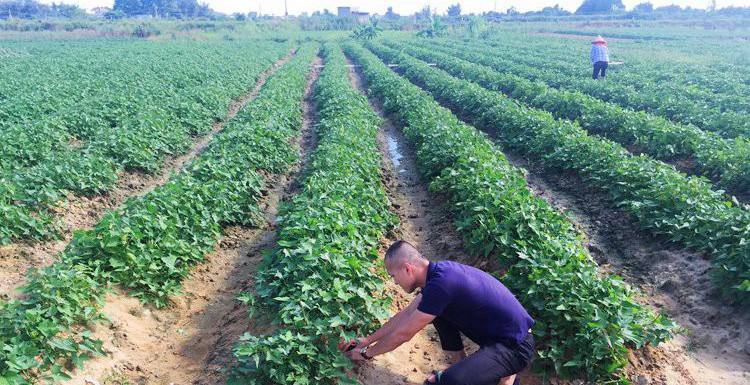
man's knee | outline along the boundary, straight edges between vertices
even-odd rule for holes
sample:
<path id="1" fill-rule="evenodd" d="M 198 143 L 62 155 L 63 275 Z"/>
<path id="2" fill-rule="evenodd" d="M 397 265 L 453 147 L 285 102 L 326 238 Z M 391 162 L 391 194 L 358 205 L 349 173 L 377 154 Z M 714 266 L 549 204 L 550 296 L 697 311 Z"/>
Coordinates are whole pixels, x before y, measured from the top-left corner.
<path id="1" fill-rule="evenodd" d="M 436 317 L 432 322 L 437 331 L 443 350 L 450 351 L 463 351 L 464 347 L 461 339 L 460 332 L 456 326 L 450 322 L 440 317 Z"/>
<path id="2" fill-rule="evenodd" d="M 513 375 L 501 378 L 500 383 L 499 381 L 498 385 L 513 385 L 519 383 L 517 373 Z"/>
<path id="3" fill-rule="evenodd" d="M 465 373 L 459 370 L 452 370 L 450 368 L 441 374 L 439 385 L 470 385 L 471 373 Z"/>

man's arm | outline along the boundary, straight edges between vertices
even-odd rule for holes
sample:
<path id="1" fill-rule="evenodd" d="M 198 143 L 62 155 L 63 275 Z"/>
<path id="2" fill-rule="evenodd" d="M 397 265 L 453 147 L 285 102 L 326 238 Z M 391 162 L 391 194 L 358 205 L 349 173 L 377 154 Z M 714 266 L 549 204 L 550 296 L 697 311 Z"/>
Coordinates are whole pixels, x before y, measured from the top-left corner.
<path id="1" fill-rule="evenodd" d="M 403 320 L 409 317 L 412 312 L 417 309 L 422 297 L 419 293 L 409 305 L 390 318 L 384 325 L 370 335 L 362 339 L 361 344 L 357 347 L 365 347 L 381 340 L 385 336 L 392 333 Z"/>
<path id="2" fill-rule="evenodd" d="M 425 313 L 415 308 L 409 314 L 405 314 L 402 320 L 392 326 L 392 331 L 381 338 L 377 344 L 373 345 L 367 349 L 367 355 L 371 357 L 389 352 L 393 350 L 402 344 L 408 341 L 417 333 L 434 320 L 436 316 Z"/>

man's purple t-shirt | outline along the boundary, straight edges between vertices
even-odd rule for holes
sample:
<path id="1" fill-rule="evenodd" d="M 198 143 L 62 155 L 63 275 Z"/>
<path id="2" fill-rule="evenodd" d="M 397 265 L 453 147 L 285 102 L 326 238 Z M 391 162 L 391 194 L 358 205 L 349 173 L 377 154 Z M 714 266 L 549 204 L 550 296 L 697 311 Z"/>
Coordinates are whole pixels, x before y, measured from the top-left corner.
<path id="1" fill-rule="evenodd" d="M 422 291 L 422 298 L 418 308 L 422 312 L 440 317 L 454 324 L 465 335 L 480 346 L 492 345 L 499 342 L 520 344 L 526 337 L 530 328 L 534 325 L 534 321 L 512 293 L 497 279 L 485 272 L 473 267 L 450 261 L 429 262 L 426 284 Z"/>

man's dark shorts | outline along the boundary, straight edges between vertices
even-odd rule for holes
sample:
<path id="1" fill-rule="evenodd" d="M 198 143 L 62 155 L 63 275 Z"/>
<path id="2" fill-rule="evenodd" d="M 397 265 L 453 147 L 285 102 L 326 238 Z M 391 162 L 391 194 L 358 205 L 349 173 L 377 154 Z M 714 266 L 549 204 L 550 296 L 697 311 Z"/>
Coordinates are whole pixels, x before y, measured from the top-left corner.
<path id="1" fill-rule="evenodd" d="M 480 349 L 463 360 L 453 365 L 441 374 L 439 385 L 497 385 L 501 379 L 520 372 L 528 366 L 532 359 L 535 352 L 535 344 L 533 334 L 529 333 L 521 344 L 509 343 L 498 343 L 481 347 Z M 443 350 L 456 351 L 464 349 L 458 329 L 451 323 L 437 316 L 433 323 L 438 332 Z"/>

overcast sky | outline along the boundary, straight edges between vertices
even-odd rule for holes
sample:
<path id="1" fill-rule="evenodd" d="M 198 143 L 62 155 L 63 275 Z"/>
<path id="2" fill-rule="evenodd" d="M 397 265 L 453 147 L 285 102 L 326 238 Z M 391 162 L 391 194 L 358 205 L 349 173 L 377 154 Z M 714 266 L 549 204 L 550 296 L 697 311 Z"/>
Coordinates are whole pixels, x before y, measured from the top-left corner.
<path id="1" fill-rule="evenodd" d="M 456 3 L 460 3 L 463 13 L 479 13 L 495 9 L 502 12 L 512 6 L 522 12 L 541 9 L 546 6 L 552 6 L 559 3 L 562 8 L 573 11 L 581 4 L 583 0 L 501 0 L 497 1 L 489 0 L 318 0 L 314 1 L 304 0 L 287 0 L 288 11 L 290 15 L 295 15 L 305 12 L 311 13 L 317 10 L 322 10 L 326 8 L 335 13 L 337 6 L 350 6 L 361 11 L 383 14 L 388 6 L 393 6 L 394 12 L 405 15 L 412 14 L 428 4 L 439 13 L 444 13 L 449 5 Z M 197 0 L 202 3 L 207 3 L 214 10 L 225 13 L 260 11 L 264 14 L 284 15 L 284 0 Z M 698 8 L 706 8 L 711 0 L 650 0 L 656 7 L 673 4 Z M 57 0 L 56 3 L 76 4 L 86 9 L 102 6 L 112 7 L 113 0 Z M 750 6 L 750 0 L 716 0 L 718 8 L 730 6 Z M 637 4 L 648 0 L 622 0 L 628 10 Z M 49 3 L 54 2 L 48 0 L 43 2 Z"/>

